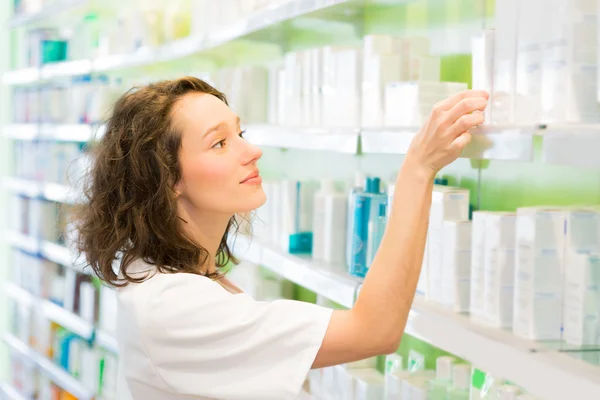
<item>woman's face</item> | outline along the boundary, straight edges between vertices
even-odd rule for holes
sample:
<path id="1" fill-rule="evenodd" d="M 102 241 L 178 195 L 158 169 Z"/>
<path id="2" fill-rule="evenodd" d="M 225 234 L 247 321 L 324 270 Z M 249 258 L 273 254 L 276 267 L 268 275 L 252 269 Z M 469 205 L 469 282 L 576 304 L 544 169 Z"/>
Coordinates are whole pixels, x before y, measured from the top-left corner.
<path id="1" fill-rule="evenodd" d="M 192 93 L 184 96 L 175 106 L 173 112 L 173 121 L 175 126 L 182 134 L 182 147 L 180 151 L 180 165 L 182 173 L 181 181 L 175 186 L 180 198 L 192 205 L 197 212 L 206 213 L 234 214 L 246 212 L 256 209 L 265 203 L 266 197 L 262 187 L 262 181 L 256 163 L 262 155 L 261 150 L 243 139 L 239 118 L 228 106 L 215 96 L 203 93 Z"/>

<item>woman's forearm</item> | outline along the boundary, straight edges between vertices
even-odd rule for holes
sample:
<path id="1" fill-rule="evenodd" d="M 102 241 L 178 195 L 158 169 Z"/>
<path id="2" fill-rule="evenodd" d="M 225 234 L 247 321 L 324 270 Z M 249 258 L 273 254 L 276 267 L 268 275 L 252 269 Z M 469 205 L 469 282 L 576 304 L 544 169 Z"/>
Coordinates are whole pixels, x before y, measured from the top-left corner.
<path id="1" fill-rule="evenodd" d="M 369 331 L 370 340 L 376 341 L 386 350 L 394 351 L 397 347 L 402 335 L 414 296 L 421 269 L 428 225 L 434 174 L 433 170 L 417 165 L 408 155 L 398 175 L 390 217 L 380 247 L 367 275 L 353 311 L 368 326 L 378 327 Z"/>

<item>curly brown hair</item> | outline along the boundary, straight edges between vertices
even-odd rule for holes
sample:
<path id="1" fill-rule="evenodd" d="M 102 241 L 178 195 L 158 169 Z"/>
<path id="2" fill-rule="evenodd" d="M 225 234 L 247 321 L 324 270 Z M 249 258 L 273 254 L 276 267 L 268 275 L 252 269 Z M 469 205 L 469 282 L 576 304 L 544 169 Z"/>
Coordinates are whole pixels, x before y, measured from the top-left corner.
<path id="1" fill-rule="evenodd" d="M 207 83 L 195 77 L 185 77 L 179 79 L 160 82 L 141 87 L 135 87 L 124 94 L 115 104 L 106 125 L 105 133 L 93 150 L 94 160 L 84 183 L 84 201 L 75 213 L 74 227 L 77 233 L 76 245 L 79 252 L 98 277 L 107 284 L 118 287 L 126 286 L 130 282 L 138 283 L 146 279 L 130 276 L 128 269 L 132 262 L 139 259 L 156 266 L 160 272 L 183 272 L 203 275 L 213 279 L 221 275 L 220 269 L 230 262 L 237 263 L 227 243 L 229 231 L 238 226 L 235 216 L 231 218 L 218 249 L 216 259 L 217 272 L 202 271 L 210 256 L 208 251 L 186 234 L 182 228 L 183 220 L 178 216 L 175 186 L 182 177 L 178 157 L 182 142 L 181 133 L 173 124 L 172 111 L 175 104 L 188 93 L 198 92 L 213 95 L 227 104 L 226 96 Z M 112 267 L 115 261 L 120 261 L 120 273 Z"/>

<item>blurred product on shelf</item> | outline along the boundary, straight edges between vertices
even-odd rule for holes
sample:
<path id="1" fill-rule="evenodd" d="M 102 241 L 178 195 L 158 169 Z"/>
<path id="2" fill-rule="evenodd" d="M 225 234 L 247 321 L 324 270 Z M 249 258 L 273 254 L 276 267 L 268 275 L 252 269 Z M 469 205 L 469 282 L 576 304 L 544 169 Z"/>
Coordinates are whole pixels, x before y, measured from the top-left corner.
<path id="1" fill-rule="evenodd" d="M 456 361 L 454 357 L 442 356 L 436 359 L 436 373 L 435 378 L 428 382 L 428 398 L 431 400 L 446 400 L 447 396 L 448 390 L 452 383 L 453 367 Z"/>
<path id="2" fill-rule="evenodd" d="M 92 77 L 87 75 L 72 78 L 69 84 L 59 83 L 44 84 L 38 87 L 18 88 L 13 89 L 14 100 L 13 119 L 14 123 L 77 124 L 99 124 L 104 122 L 112 105 L 124 91 L 119 78 L 110 79 L 103 75 Z"/>

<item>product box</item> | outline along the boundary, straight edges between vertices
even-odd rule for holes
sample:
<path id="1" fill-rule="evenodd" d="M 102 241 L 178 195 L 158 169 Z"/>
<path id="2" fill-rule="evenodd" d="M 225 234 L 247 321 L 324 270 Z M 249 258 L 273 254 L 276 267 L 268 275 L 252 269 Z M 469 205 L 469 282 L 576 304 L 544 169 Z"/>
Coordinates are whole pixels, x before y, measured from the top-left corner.
<path id="1" fill-rule="evenodd" d="M 485 30 L 480 34 L 472 39 L 472 88 L 486 91 L 493 96 L 494 68 L 494 54 L 495 30 Z M 492 106 L 486 108 L 485 112 L 486 122 L 493 123 Z"/>
<path id="2" fill-rule="evenodd" d="M 469 312 L 471 258 L 471 235 L 472 225 L 470 221 L 444 221 L 442 231 L 443 242 L 442 279 L 443 304 L 456 312 Z"/>
<path id="3" fill-rule="evenodd" d="M 600 345 L 600 257 L 600 214 L 597 209 L 586 208 L 568 209 L 566 216 L 565 270 L 564 324 L 564 339 L 570 344 L 578 346 Z"/>
<path id="4" fill-rule="evenodd" d="M 435 186 L 433 191 L 428 234 L 428 265 L 427 269 L 428 279 L 427 298 L 440 303 L 444 303 L 443 288 L 443 265 L 444 255 L 443 250 L 444 244 L 443 227 L 444 221 L 469 221 L 469 191 L 464 189 L 441 186 Z"/>
<path id="5" fill-rule="evenodd" d="M 388 82 L 400 81 L 401 67 L 401 61 L 400 56 L 396 55 L 381 54 L 369 55 L 365 53 L 363 67 L 362 96 L 362 127 L 369 128 L 378 128 L 383 126 L 384 102 L 384 97 L 385 87 Z"/>
<path id="6" fill-rule="evenodd" d="M 485 308 L 485 294 L 484 290 L 485 284 L 485 247 L 486 219 L 490 212 L 484 211 L 475 211 L 472 215 L 471 275 L 470 294 L 470 317 L 475 320 L 483 320 Z"/>
<path id="7" fill-rule="evenodd" d="M 564 338 L 567 343 L 577 346 L 600 346 L 600 254 L 573 254 L 569 259 L 569 265 L 566 270 L 565 285 L 564 314 Z"/>
<path id="8" fill-rule="evenodd" d="M 516 91 L 515 102 L 515 122 L 523 124 L 537 124 L 541 119 L 542 61 L 542 50 L 544 46 L 544 41 L 550 29 L 546 19 L 539 18 L 540 7 L 545 7 L 544 2 L 530 0 L 532 1 L 518 2 L 518 11 L 516 19 L 518 36 L 517 41 L 517 54 L 515 84 Z M 499 34 L 497 44 L 507 39 Z"/>
<path id="9" fill-rule="evenodd" d="M 561 339 L 562 314 L 565 229 L 565 210 L 558 208 L 531 207 L 517 209 L 516 235 L 515 294 L 513 321 L 513 332 L 519 336 L 532 340 L 557 340 Z"/>
<path id="10" fill-rule="evenodd" d="M 494 61 L 493 88 L 490 101 L 491 113 L 494 123 L 515 123 L 515 97 L 517 38 L 517 28 L 516 23 L 517 19 L 518 7 L 520 0 L 504 0 L 495 2 L 495 18 L 496 26 L 495 37 L 500 39 L 494 41 Z"/>
<path id="11" fill-rule="evenodd" d="M 544 46 L 542 52 L 542 89 L 541 104 L 542 122 L 575 123 L 600 123 L 600 105 L 597 100 L 598 80 L 597 68 L 598 52 L 598 6 L 596 1 L 590 0 L 551 0 L 547 6 L 548 18 L 552 22 L 551 27 L 544 32 Z"/>
<path id="12" fill-rule="evenodd" d="M 485 222 L 484 267 L 484 306 L 485 320 L 492 325 L 499 328 L 511 328 L 513 320 L 515 251 L 516 239 L 516 213 L 493 212 L 487 214 Z"/>

